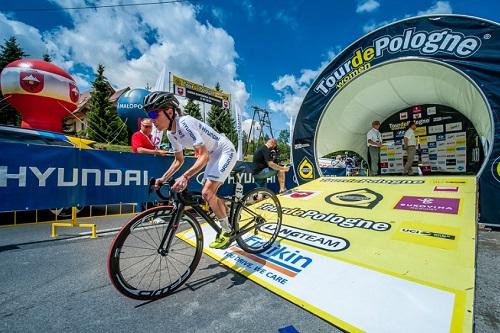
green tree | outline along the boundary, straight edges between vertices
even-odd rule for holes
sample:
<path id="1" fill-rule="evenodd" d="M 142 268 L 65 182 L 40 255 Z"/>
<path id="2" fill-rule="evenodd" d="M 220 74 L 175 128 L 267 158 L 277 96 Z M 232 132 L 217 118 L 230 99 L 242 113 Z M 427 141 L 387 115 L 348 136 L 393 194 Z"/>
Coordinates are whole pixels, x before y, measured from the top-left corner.
<path id="1" fill-rule="evenodd" d="M 280 142 L 287 144 L 289 143 L 290 131 L 287 129 L 285 129 L 281 131 L 280 132 L 277 140 Z"/>
<path id="2" fill-rule="evenodd" d="M 43 60 L 47 62 L 52 62 L 52 59 L 48 53 L 44 53 L 46 54 L 43 54 Z"/>
<path id="3" fill-rule="evenodd" d="M 0 73 L 6 65 L 14 61 L 28 56 L 17 42 L 16 37 L 12 37 L 7 40 L 5 40 L 4 45 L 0 46 Z M 0 123 L 3 124 L 14 125 L 19 126 L 21 122 L 21 115 L 13 108 L 8 104 L 7 100 L 5 100 L 3 95 L 0 91 Z"/>
<path id="4" fill-rule="evenodd" d="M 126 125 L 120 118 L 114 109 L 112 104 L 109 99 L 110 95 L 107 81 L 104 75 L 104 66 L 99 63 L 94 81 L 92 85 L 92 89 L 90 101 L 90 110 L 87 114 L 87 118 L 88 126 L 87 130 L 89 138 L 95 141 L 100 142 L 114 144 L 127 144 L 128 136 Z"/>
<path id="5" fill-rule="evenodd" d="M 237 133 L 236 129 L 235 122 L 232 116 L 232 110 L 227 108 L 227 110 L 215 105 L 212 105 L 208 115 L 208 124 L 218 132 L 226 135 L 235 146 L 237 145 Z M 219 82 L 214 89 L 218 91 L 221 91 Z"/>
<path id="6" fill-rule="evenodd" d="M 188 99 L 188 101 L 185 107 L 184 108 L 185 113 L 201 121 L 203 121 L 202 114 L 201 116 L 200 105 L 197 103 L 193 103 L 195 102 L 191 99 Z"/>

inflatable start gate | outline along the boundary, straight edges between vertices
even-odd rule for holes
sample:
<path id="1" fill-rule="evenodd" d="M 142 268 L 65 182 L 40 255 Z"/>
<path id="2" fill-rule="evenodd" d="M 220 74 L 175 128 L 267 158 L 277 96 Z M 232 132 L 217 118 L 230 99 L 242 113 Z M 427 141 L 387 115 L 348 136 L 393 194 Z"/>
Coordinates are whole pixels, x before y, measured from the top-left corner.
<path id="1" fill-rule="evenodd" d="M 305 183 L 323 175 L 315 161 L 329 153 L 342 150 L 350 150 L 367 157 L 366 132 L 373 120 L 383 121 L 399 111 L 420 105 L 441 105 L 458 111 L 471 123 L 477 132 L 484 157 L 482 165 L 477 173 L 480 197 L 480 220 L 486 224 L 500 224 L 496 203 L 500 200 L 500 96 L 500 39 L 499 24 L 479 18 L 455 15 L 432 15 L 406 19 L 383 27 L 370 33 L 349 46 L 326 67 L 313 84 L 305 97 L 296 120 L 293 138 L 293 157 L 298 183 Z M 428 111 L 427 120 L 418 124 L 426 134 L 438 119 Z M 417 116 L 411 115 L 400 121 L 403 128 L 412 120 L 417 120 Z M 442 127 L 445 133 L 450 127 Z"/>

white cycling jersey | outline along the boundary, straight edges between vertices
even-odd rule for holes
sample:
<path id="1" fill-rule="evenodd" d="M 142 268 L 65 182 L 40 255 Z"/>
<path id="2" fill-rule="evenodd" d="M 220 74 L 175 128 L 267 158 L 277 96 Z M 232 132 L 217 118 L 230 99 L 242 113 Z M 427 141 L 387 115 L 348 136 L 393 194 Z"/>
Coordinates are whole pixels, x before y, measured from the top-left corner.
<path id="1" fill-rule="evenodd" d="M 175 152 L 179 152 L 186 148 L 192 148 L 203 145 L 208 149 L 209 159 L 205 170 L 204 179 L 209 179 L 222 182 L 228 177 L 236 162 L 236 152 L 234 146 L 228 138 L 220 134 L 208 125 L 190 116 L 187 115 L 176 118 L 176 132 L 167 131 L 168 138 Z"/>

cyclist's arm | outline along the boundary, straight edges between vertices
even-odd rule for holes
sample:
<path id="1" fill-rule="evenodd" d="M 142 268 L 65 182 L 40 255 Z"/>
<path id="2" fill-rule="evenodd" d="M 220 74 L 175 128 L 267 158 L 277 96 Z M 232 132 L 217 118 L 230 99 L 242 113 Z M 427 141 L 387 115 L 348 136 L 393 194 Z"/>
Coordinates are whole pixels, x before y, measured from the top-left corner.
<path id="1" fill-rule="evenodd" d="M 191 168 L 190 168 L 184 172 L 183 176 L 188 179 L 195 175 L 203 169 L 206 165 L 208 163 L 209 157 L 208 151 L 205 145 L 199 145 L 201 146 L 196 146 L 194 147 L 195 151 L 198 156 L 197 160 L 196 161 Z"/>
<path id="2" fill-rule="evenodd" d="M 164 182 L 167 180 L 183 165 L 184 161 L 184 156 L 182 151 L 178 151 L 180 152 L 175 152 L 174 157 L 175 157 L 173 162 L 167 171 L 166 171 L 162 177 L 157 179 L 157 182 Z"/>

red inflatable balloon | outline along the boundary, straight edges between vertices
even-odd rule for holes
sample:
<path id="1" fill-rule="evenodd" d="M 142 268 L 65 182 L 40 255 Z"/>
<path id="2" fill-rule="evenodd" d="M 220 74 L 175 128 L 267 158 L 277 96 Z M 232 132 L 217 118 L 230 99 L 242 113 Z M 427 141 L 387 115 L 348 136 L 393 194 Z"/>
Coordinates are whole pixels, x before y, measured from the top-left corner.
<path id="1" fill-rule="evenodd" d="M 22 114 L 22 127 L 49 130 L 58 132 L 62 132 L 62 119 L 67 116 L 76 109 L 78 100 L 80 95 L 75 82 L 71 76 L 59 67 L 53 64 L 42 60 L 34 59 L 21 59 L 8 64 L 1 73 L 1 89 L 4 96 L 8 102 L 18 111 Z"/>

